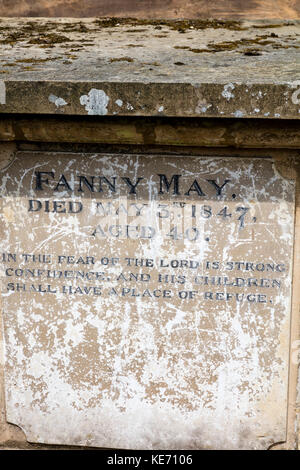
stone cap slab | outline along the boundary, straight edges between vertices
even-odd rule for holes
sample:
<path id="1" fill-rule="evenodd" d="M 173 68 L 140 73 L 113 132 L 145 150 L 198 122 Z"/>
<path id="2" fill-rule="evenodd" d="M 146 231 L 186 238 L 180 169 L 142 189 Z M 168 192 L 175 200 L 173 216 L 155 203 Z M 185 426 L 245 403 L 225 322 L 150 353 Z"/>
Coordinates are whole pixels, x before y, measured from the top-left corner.
<path id="1" fill-rule="evenodd" d="M 0 26 L 0 113 L 88 115 L 211 117 L 287 119 L 300 119 L 300 21 L 154 20 L 146 20 L 111 18 L 101 19 L 48 19 L 1 18 Z"/>

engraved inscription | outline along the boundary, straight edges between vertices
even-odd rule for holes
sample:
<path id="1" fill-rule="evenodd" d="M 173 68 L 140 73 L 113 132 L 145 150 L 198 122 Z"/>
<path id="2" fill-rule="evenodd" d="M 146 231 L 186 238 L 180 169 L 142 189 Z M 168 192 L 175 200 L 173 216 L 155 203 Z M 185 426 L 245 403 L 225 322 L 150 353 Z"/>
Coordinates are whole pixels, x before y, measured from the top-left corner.
<path id="1" fill-rule="evenodd" d="M 269 158 L 191 157 L 18 152 L 12 165 L 1 172 L 1 251 L 2 296 L 6 350 L 6 397 L 7 419 L 23 428 L 29 441 L 36 442 L 127 448 L 264 448 L 285 439 L 286 427 L 294 202 L 295 182 L 282 178 Z"/>

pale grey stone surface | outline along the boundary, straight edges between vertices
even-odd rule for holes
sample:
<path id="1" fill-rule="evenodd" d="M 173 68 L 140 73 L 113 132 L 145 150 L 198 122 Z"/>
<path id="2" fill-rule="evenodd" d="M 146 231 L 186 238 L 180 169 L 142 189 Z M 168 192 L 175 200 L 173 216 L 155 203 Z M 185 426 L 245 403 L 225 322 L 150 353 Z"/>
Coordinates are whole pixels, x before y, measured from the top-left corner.
<path id="1" fill-rule="evenodd" d="M 154 24 L 130 23 L 129 19 L 120 24 L 105 25 L 98 20 L 48 19 L 30 19 L 25 21 L 21 19 L 2 19 L 0 33 L 0 113 L 57 113 L 85 115 L 188 116 L 242 118 L 247 117 L 275 119 L 300 118 L 299 22 L 253 22 L 214 24 L 191 23 L 183 26 L 179 23 Z M 97 102 L 97 98 L 105 98 L 103 102 Z M 56 96 L 54 102 L 48 96 Z"/>

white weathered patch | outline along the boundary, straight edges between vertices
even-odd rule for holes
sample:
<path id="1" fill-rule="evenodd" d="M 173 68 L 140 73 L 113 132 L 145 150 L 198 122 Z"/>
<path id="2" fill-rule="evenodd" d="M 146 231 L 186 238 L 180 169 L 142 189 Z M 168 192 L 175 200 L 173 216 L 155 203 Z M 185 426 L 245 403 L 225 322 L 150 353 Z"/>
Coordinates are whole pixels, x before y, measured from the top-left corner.
<path id="1" fill-rule="evenodd" d="M 244 116 L 244 112 L 240 110 L 235 111 L 233 114 L 235 117 L 242 117 Z"/>
<path id="2" fill-rule="evenodd" d="M 293 104 L 298 105 L 296 104 L 300 104 L 300 100 L 299 98 L 300 92 L 300 88 L 297 87 L 300 87 L 300 80 L 297 80 L 293 82 L 289 85 L 293 88 L 297 88 L 293 93 L 291 99 Z"/>
<path id="3" fill-rule="evenodd" d="M 203 100 L 199 100 L 197 105 L 195 109 L 195 112 L 198 114 L 205 113 L 211 106 L 212 108 L 212 104 L 208 104 L 205 99 Z"/>
<path id="4" fill-rule="evenodd" d="M 164 110 L 164 106 L 160 106 L 158 109 L 158 112 L 163 112 Z"/>
<path id="5" fill-rule="evenodd" d="M 55 104 L 56 107 L 59 107 L 64 106 L 68 104 L 63 98 L 55 96 L 56 95 L 50 94 L 48 98 L 50 102 Z"/>
<path id="6" fill-rule="evenodd" d="M 0 364 L 2 367 L 5 363 L 5 357 L 4 355 L 5 347 L 4 343 L 1 339 L 0 342 Z"/>
<path id="7" fill-rule="evenodd" d="M 120 107 L 124 106 L 123 105 L 123 101 L 120 99 L 118 99 L 114 102 Z"/>
<path id="8" fill-rule="evenodd" d="M 5 82 L 2 80 L 0 80 L 0 104 L 6 104 L 6 89 Z"/>
<path id="9" fill-rule="evenodd" d="M 89 115 L 106 115 L 108 111 L 107 108 L 110 97 L 102 90 L 92 88 L 87 95 L 82 95 L 80 98 L 80 104 L 84 106 Z"/>
<path id="10" fill-rule="evenodd" d="M 233 84 L 234 83 L 229 83 L 224 86 L 224 90 L 222 92 L 222 96 L 228 100 L 226 101 L 228 101 L 233 98 L 234 98 L 235 95 L 232 93 L 232 89 L 233 91 L 235 87 Z"/>
<path id="11" fill-rule="evenodd" d="M 129 103 L 128 102 L 126 108 L 129 110 L 133 110 L 134 109 L 132 105 Z"/>

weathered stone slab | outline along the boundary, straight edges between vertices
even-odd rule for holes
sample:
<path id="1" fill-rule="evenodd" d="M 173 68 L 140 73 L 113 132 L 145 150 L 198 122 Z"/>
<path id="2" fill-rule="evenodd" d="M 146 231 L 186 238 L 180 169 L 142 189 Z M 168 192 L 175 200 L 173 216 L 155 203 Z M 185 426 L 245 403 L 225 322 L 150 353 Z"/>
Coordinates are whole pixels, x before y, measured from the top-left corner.
<path id="1" fill-rule="evenodd" d="M 299 79 L 299 21 L 271 21 L 167 20 L 101 19 L 46 19 L 2 18 L 0 33 L 0 112 L 11 114 L 52 114 L 90 116 L 115 116 L 211 117 L 225 118 L 299 119 L 300 88 Z"/>
<path id="2" fill-rule="evenodd" d="M 254 158 L 150 156 L 18 152 L 14 161 L 1 171 L 1 223 L 2 291 L 6 356 L 5 375 L 7 419 L 24 430 L 29 441 L 36 442 L 123 448 L 187 448 L 264 448 L 286 439 L 289 340 L 295 182 L 282 178 L 270 158 Z"/>

